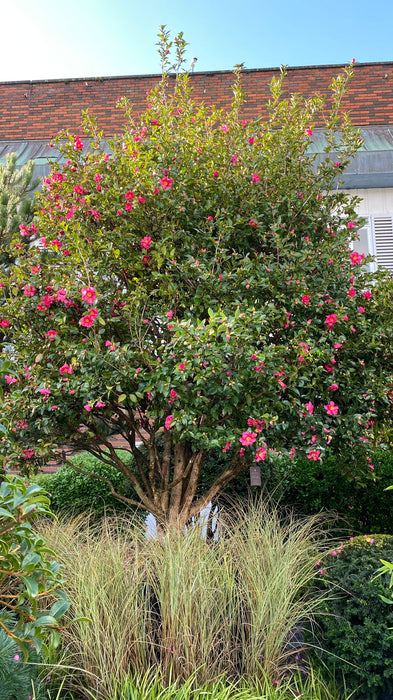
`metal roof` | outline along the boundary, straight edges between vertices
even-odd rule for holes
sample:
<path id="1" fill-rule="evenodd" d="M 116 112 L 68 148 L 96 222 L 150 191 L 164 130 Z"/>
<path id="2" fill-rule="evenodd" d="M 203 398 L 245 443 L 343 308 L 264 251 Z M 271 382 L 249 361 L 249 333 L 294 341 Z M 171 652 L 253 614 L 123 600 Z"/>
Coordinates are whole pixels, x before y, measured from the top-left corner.
<path id="1" fill-rule="evenodd" d="M 393 187 L 393 126 L 381 126 L 379 127 L 368 127 L 361 129 L 362 145 L 342 176 L 344 189 L 380 188 Z M 45 140 L 28 140 L 24 141 L 0 141 L 0 163 L 5 163 L 6 153 L 17 152 L 17 166 L 21 167 L 30 160 L 35 160 L 35 175 L 41 178 L 48 174 L 50 167 L 49 161 L 62 161 L 62 155 Z M 317 154 L 316 163 L 320 162 L 324 157 L 324 151 L 327 144 L 327 140 L 323 130 L 315 129 L 312 140 L 308 150 L 310 154 Z M 334 158 L 334 153 L 329 157 Z"/>

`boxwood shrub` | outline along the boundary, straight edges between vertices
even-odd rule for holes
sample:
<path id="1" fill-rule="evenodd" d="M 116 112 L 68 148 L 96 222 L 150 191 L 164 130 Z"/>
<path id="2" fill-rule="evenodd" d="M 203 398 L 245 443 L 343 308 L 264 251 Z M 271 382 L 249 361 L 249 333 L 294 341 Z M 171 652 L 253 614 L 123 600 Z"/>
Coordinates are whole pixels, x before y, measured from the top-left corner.
<path id="1" fill-rule="evenodd" d="M 339 462 L 337 458 L 333 456 L 327 458 L 321 463 L 303 458 L 295 460 L 291 463 L 281 464 L 276 469 L 275 480 L 278 484 L 278 490 L 284 503 L 293 506 L 304 515 L 313 514 L 323 510 L 334 511 L 342 515 L 350 534 L 366 534 L 370 532 L 393 534 L 393 493 L 383 490 L 393 482 L 393 452 L 387 449 L 377 449 L 373 456 L 374 471 L 365 473 L 348 473 L 344 461 Z"/>
<path id="2" fill-rule="evenodd" d="M 384 603 L 380 596 L 390 597 L 389 585 L 390 575 L 376 577 L 376 573 L 381 564 L 380 559 L 393 561 L 393 536 L 379 534 L 368 536 L 358 536 L 332 552 L 328 561 L 323 562 L 321 571 L 325 571 L 322 585 L 331 589 L 332 597 L 326 604 L 326 615 L 321 618 L 320 643 L 327 653 L 323 654 L 323 661 L 335 671 L 338 682 L 344 675 L 347 691 L 356 691 L 354 695 L 358 700 L 384 700 L 393 699 L 393 606 Z"/>
<path id="3" fill-rule="evenodd" d="M 111 510 L 118 512 L 131 511 L 135 513 L 135 509 L 111 495 L 109 486 L 103 481 L 76 471 L 71 466 L 65 465 L 52 474 L 44 474 L 34 478 L 49 493 L 51 501 L 51 508 L 57 514 L 64 511 L 70 511 L 77 513 L 91 510 L 100 515 Z M 109 479 L 117 491 L 123 495 L 132 497 L 130 485 L 124 476 L 116 469 L 104 463 L 88 453 L 83 453 L 72 458 L 72 462 L 86 471 L 98 474 Z"/>
<path id="4" fill-rule="evenodd" d="M 373 455 L 374 471 L 368 470 L 349 471 L 344 457 L 330 456 L 321 462 L 309 460 L 305 457 L 291 460 L 273 459 L 260 464 L 263 491 L 266 495 L 304 515 L 312 515 L 322 511 L 334 512 L 341 516 L 340 528 L 344 536 L 375 532 L 393 535 L 393 491 L 385 492 L 385 488 L 393 483 L 393 451 L 380 448 Z M 233 456 L 213 449 L 207 456 L 201 480 L 201 485 L 204 489 L 209 486 L 217 474 Z M 259 493 L 260 487 L 250 487 L 249 471 L 247 469 L 226 486 L 225 493 L 236 501 L 247 498 L 250 493 Z"/>

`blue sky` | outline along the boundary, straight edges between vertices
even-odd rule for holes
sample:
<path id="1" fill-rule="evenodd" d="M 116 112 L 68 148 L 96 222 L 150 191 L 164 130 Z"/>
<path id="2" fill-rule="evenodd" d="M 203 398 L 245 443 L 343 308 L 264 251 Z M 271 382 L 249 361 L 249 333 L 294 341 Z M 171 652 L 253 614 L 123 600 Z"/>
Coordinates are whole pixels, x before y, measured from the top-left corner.
<path id="1" fill-rule="evenodd" d="M 331 0 L 315 4 L 301 0 L 168 0 L 46 0 L 3 0 L 1 11 L 2 38 L 0 44 L 0 81 L 87 77 L 159 73 L 159 64 L 155 43 L 159 25 L 166 24 L 174 36 L 182 29 L 189 44 L 187 65 L 193 56 L 198 57 L 197 70 L 226 70 L 243 61 L 247 68 L 325 64 L 342 64 L 354 58 L 359 62 L 393 61 L 392 39 L 393 13 L 393 0 Z"/>

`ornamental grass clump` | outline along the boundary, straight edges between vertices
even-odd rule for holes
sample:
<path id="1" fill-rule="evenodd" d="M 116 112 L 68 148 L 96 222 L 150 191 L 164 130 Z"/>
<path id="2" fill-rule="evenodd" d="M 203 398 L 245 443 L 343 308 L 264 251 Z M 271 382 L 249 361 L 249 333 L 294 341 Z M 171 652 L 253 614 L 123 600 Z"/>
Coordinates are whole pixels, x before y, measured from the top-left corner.
<path id="1" fill-rule="evenodd" d="M 69 682 L 84 698 L 86 687 L 100 696 L 110 695 L 127 674 L 158 673 L 162 683 L 183 682 L 192 677 L 199 684 L 209 684 L 224 675 L 233 682 L 243 679 L 254 683 L 265 677 L 278 681 L 291 669 L 300 669 L 302 649 L 292 638 L 320 611 L 322 594 L 315 595 L 313 584 L 318 576 L 316 539 L 320 532 L 320 519 L 296 520 L 289 515 L 281 515 L 276 508 L 259 503 L 235 520 L 222 513 L 219 517 L 219 538 L 212 543 L 205 540 L 202 526 L 190 526 L 186 532 L 175 529 L 152 537 L 138 524 L 133 525 L 120 517 L 90 526 L 85 516 L 44 527 L 45 535 L 62 562 L 73 613 L 88 616 L 92 623 L 75 623 L 64 637 L 69 656 L 67 665 L 85 669 L 86 675 L 76 674 Z"/>

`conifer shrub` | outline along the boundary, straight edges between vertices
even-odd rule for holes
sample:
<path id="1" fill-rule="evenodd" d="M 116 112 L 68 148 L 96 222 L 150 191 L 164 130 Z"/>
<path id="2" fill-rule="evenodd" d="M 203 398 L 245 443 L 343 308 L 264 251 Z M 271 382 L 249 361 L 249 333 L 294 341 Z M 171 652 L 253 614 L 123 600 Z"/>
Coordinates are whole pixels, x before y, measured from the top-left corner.
<path id="1" fill-rule="evenodd" d="M 389 535 L 372 535 L 355 537 L 330 553 L 329 560 L 323 562 L 322 569 L 326 577 L 324 586 L 331 588 L 332 596 L 326 603 L 326 614 L 321 621 L 321 646 L 325 651 L 323 658 L 327 665 L 336 671 L 337 679 L 344 676 L 347 690 L 356 691 L 355 696 L 358 700 L 383 700 L 393 697 L 393 609 L 384 602 L 381 597 L 389 597 L 389 574 L 376 577 L 377 571 L 381 564 L 381 559 L 393 560 L 393 537 Z"/>

